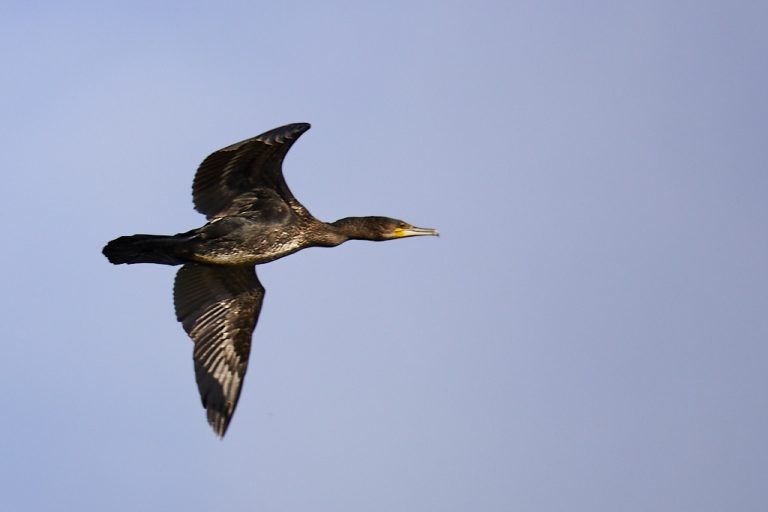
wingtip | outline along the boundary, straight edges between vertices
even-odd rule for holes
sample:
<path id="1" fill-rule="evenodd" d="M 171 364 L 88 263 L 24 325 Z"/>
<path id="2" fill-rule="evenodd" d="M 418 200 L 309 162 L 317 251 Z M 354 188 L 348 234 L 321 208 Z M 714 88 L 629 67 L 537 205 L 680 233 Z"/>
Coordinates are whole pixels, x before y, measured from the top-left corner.
<path id="1" fill-rule="evenodd" d="M 208 409 L 208 421 L 215 434 L 218 438 L 223 439 L 228 429 L 229 423 L 229 418 L 222 414 L 215 411 Z"/>
<path id="2" fill-rule="evenodd" d="M 284 126 L 284 129 L 298 135 L 302 134 L 311 128 L 311 124 L 307 122 L 299 122 L 297 123 L 292 123 Z"/>
<path id="3" fill-rule="evenodd" d="M 305 132 L 312 127 L 309 123 L 302 122 L 283 125 L 263 133 L 255 138 L 257 140 L 270 145 L 277 143 L 282 144 L 287 140 L 292 141 L 291 143 L 296 140 Z"/>

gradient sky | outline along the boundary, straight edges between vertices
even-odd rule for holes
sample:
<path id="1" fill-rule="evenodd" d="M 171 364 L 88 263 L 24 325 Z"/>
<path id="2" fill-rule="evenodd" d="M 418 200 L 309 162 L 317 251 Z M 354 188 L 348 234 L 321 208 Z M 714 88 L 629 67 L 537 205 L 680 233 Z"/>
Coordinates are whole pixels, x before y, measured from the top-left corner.
<path id="1" fill-rule="evenodd" d="M 262 511 L 764 511 L 768 498 L 768 44 L 767 2 L 143 2 L 10 2 L 0 4 L 0 120 L 3 208 L 0 384 L 3 391 L 0 464 L 3 511 L 255 510 Z M 294 194 L 318 217 L 327 221 L 350 215 L 387 215 L 441 230 L 442 237 L 382 243 L 351 242 L 335 249 L 311 249 L 258 268 L 267 294 L 239 407 L 223 442 L 210 432 L 195 387 L 189 341 L 174 317 L 171 292 L 174 269 L 160 265 L 111 266 L 99 252 L 108 239 L 132 233 L 174 233 L 200 226 L 204 219 L 192 209 L 190 188 L 196 166 L 211 151 L 285 123 L 299 121 L 314 124 L 290 152 L 283 169 Z"/>

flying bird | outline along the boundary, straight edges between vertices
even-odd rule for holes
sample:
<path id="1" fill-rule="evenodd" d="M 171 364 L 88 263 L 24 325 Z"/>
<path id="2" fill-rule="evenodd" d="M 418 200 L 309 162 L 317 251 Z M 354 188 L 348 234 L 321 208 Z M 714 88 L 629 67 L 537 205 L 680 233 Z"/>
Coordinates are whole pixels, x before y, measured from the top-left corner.
<path id="1" fill-rule="evenodd" d="M 256 274 L 255 266 L 273 261 L 308 247 L 333 247 L 350 240 L 380 241 L 427 235 L 439 235 L 435 229 L 419 228 L 400 220 L 376 216 L 343 218 L 331 223 L 320 222 L 293 196 L 283 177 L 282 163 L 291 146 L 311 126 L 305 122 L 283 126 L 221 149 L 208 156 L 197 169 L 192 188 L 194 208 L 207 217 L 207 223 L 199 228 L 174 235 L 136 235 L 119 237 L 104 246 L 103 253 L 113 264 L 151 263 L 182 266 L 176 274 L 173 293 L 176 317 L 194 344 L 193 357 L 197 384 L 208 421 L 218 436 L 225 435 L 238 402 L 249 358 L 252 335 L 257 322 L 265 292 Z"/>

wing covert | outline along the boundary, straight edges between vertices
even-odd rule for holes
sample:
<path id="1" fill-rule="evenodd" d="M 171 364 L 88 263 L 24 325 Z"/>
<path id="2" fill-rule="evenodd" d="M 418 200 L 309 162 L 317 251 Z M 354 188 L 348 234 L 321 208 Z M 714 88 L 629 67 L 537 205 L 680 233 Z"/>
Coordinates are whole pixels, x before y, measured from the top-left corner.
<path id="1" fill-rule="evenodd" d="M 285 181 L 282 171 L 282 163 L 285 156 L 295 141 L 311 127 L 308 123 L 296 123 L 279 127 L 252 138 L 244 140 L 221 149 L 208 156 L 201 164 L 196 173 L 193 184 L 193 199 L 196 210 L 210 218 L 215 217 L 223 211 L 240 195 L 251 191 L 259 187 L 266 187 L 275 190 L 292 208 L 304 210 L 303 206 L 295 199 Z"/>
<path id="2" fill-rule="evenodd" d="M 187 263 L 178 271 L 174 286 L 174 301 L 177 317 L 194 343 L 193 355 L 197 382 L 203 406 L 207 409 L 207 419 L 218 436 L 224 436 L 238 401 L 249 358 L 252 334 L 257 322 L 264 295 L 264 289 L 258 280 L 254 267 L 216 267 L 193 263 Z"/>

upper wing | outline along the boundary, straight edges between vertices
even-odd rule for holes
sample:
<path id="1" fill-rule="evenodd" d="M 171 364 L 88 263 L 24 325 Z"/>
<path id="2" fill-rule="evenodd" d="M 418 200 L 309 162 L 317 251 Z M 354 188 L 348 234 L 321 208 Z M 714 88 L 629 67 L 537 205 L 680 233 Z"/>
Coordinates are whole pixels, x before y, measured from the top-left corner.
<path id="1" fill-rule="evenodd" d="M 216 267 L 193 263 L 187 263 L 177 272 L 174 288 L 174 302 L 177 317 L 194 343 L 194 362 L 197 382 L 203 405 L 207 410 L 208 421 L 219 436 L 224 436 L 238 401 L 249 357 L 252 334 L 256 324 L 264 296 L 264 289 L 258 280 L 254 267 Z"/>
<path id="2" fill-rule="evenodd" d="M 235 198 L 258 187 L 273 188 L 292 208 L 304 210 L 303 206 L 294 198 L 285 181 L 282 172 L 282 162 L 287 152 L 298 137 L 311 127 L 306 123 L 297 123 L 283 126 L 264 133 L 256 137 L 239 142 L 217 151 L 208 156 L 199 166 L 193 182 L 193 199 L 196 210 L 206 215 L 209 219 L 216 216 L 230 205 Z"/>

